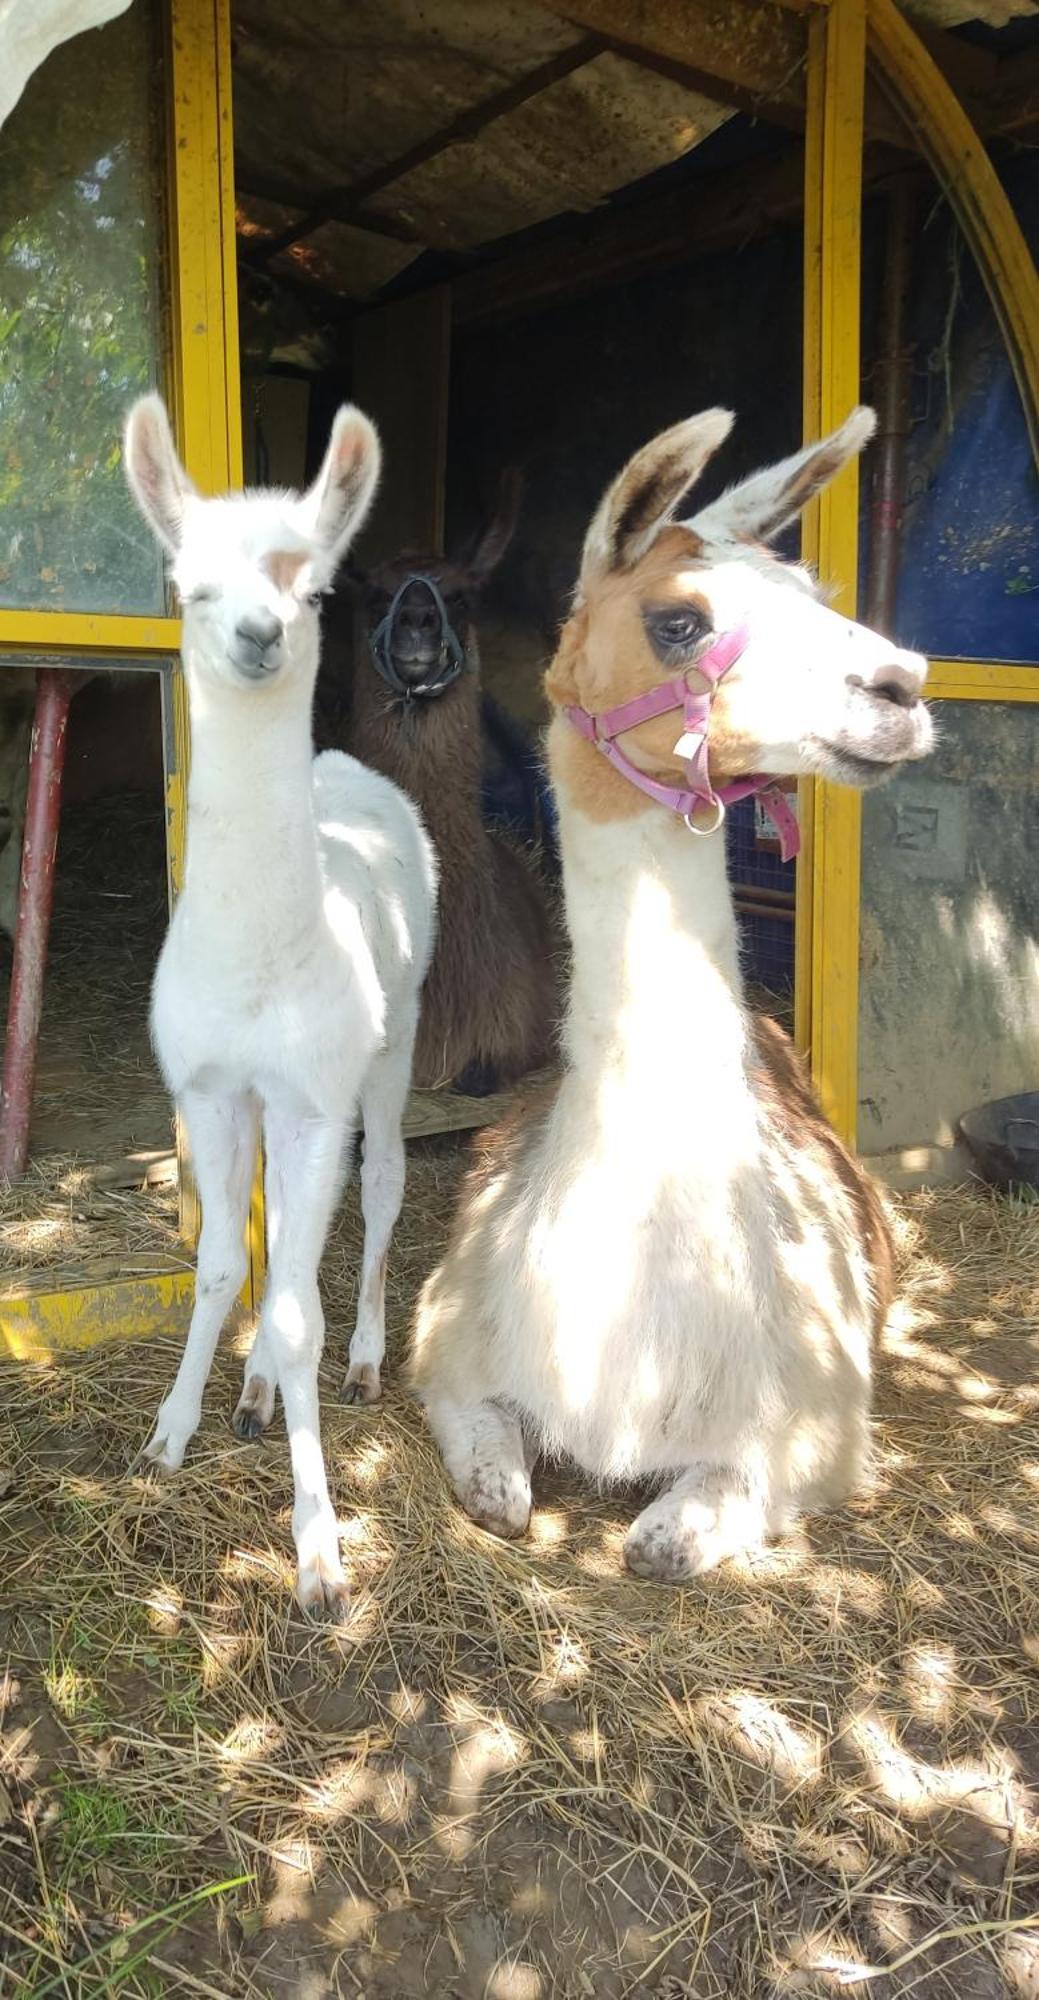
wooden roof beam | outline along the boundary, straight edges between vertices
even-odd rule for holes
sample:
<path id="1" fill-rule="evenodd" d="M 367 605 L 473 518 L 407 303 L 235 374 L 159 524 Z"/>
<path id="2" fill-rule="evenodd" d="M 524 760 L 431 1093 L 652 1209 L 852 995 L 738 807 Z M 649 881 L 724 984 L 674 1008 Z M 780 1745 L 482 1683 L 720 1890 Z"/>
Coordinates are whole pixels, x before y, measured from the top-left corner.
<path id="1" fill-rule="evenodd" d="M 706 255 L 743 246 L 763 229 L 796 224 L 803 213 L 804 169 L 802 149 L 792 144 L 778 155 L 705 174 L 682 187 L 613 209 L 600 209 L 537 241 L 459 274 L 452 282 L 454 320 L 459 327 L 491 323 L 534 311 Z M 864 179 L 873 191 L 897 179 L 923 174 L 924 169 L 906 165 L 905 155 L 872 144 L 865 152 Z"/>

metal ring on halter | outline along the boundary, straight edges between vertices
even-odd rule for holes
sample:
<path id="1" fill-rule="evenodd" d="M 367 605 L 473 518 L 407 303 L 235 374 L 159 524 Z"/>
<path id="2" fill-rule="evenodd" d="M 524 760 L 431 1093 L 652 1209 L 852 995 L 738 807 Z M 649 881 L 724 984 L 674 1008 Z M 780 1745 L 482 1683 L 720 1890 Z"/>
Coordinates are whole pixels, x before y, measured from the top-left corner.
<path id="1" fill-rule="evenodd" d="M 717 816 L 710 825 L 695 825 L 689 812 L 683 815 L 684 822 L 689 832 L 697 836 L 703 837 L 711 835 L 718 831 L 724 822 L 726 811 L 725 804 L 716 794 L 711 800 L 706 802 L 713 805 Z"/>

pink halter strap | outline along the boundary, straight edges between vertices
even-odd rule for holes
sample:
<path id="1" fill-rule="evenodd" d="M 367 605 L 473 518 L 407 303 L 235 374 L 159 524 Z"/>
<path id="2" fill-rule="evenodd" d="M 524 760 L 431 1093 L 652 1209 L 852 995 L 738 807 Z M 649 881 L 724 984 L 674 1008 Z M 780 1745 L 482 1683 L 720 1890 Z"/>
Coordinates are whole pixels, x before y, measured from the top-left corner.
<path id="1" fill-rule="evenodd" d="M 760 796 L 779 837 L 782 860 L 792 859 L 800 845 L 797 818 L 773 779 L 766 775 L 748 776 L 715 788 L 710 778 L 708 740 L 710 712 L 717 684 L 745 650 L 750 635 L 744 626 L 721 635 L 708 651 L 686 671 L 700 674 L 708 685 L 701 691 L 690 690 L 686 675 L 669 679 L 628 702 L 594 715 L 578 705 L 563 710 L 570 722 L 586 740 L 594 744 L 623 777 L 650 798 L 682 816 L 691 832 L 704 835 L 718 830 L 724 819 L 726 806 L 752 795 Z M 683 710 L 684 732 L 677 750 L 686 772 L 687 787 L 671 787 L 639 770 L 620 750 L 613 739 L 650 718 L 679 708 Z M 707 824 L 697 825 L 692 816 L 707 807 L 711 816 Z"/>

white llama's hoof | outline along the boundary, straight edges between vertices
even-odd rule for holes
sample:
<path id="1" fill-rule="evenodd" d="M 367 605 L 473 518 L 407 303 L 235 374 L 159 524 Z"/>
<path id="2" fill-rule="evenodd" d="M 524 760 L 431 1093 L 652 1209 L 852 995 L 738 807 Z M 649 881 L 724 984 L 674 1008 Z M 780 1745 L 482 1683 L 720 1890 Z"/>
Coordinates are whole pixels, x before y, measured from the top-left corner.
<path id="1" fill-rule="evenodd" d="M 747 1520 L 748 1504 L 741 1499 L 715 1501 L 707 1496 L 678 1499 L 666 1495 L 646 1508 L 630 1529 L 623 1548 L 627 1567 L 637 1576 L 653 1581 L 676 1585 L 699 1577 L 730 1557 L 762 1543 L 761 1522 Z"/>
<path id="2" fill-rule="evenodd" d="M 338 1523 L 330 1511 L 315 1518 L 307 1529 L 297 1535 L 298 1566 L 296 1596 L 300 1609 L 311 1619 L 341 1622 L 348 1612 L 350 1593 L 339 1555 Z"/>
<path id="3" fill-rule="evenodd" d="M 164 1429 L 160 1422 L 151 1438 L 130 1466 L 131 1474 L 142 1472 L 160 1475 L 171 1475 L 181 1470 L 189 1438 Z"/>
<path id="4" fill-rule="evenodd" d="M 350 1592 L 345 1575 L 337 1559 L 334 1569 L 325 1560 L 319 1559 L 298 1571 L 296 1595 L 300 1609 L 310 1619 L 321 1622 L 343 1623 L 349 1610 Z"/>
<path id="5" fill-rule="evenodd" d="M 488 1468 L 475 1472 L 464 1488 L 459 1490 L 459 1497 L 465 1510 L 478 1525 L 500 1538 L 514 1539 L 523 1535 L 528 1528 L 532 1505 L 531 1486 L 525 1472 L 516 1468 Z"/>
<path id="6" fill-rule="evenodd" d="M 341 1401 L 346 1404 L 374 1404 L 380 1400 L 382 1391 L 379 1364 L 370 1362 L 350 1364 L 341 1395 Z"/>
<path id="7" fill-rule="evenodd" d="M 232 1417 L 232 1428 L 236 1437 L 245 1442 L 254 1441 L 270 1424 L 274 1416 L 275 1398 L 274 1386 L 261 1375 L 251 1375 L 247 1379 L 241 1396 Z"/>

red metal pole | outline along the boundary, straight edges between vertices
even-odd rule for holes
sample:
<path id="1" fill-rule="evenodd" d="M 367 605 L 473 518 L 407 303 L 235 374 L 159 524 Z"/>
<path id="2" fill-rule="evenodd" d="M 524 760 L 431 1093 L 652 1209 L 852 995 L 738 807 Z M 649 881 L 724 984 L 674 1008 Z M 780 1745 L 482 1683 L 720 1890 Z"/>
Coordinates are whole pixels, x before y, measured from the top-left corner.
<path id="1" fill-rule="evenodd" d="M 87 675 L 69 670 L 44 668 L 37 673 L 14 955 L 0 1098 L 0 1178 L 17 1179 L 24 1171 L 27 1158 L 39 1029 L 54 890 L 54 879 L 69 708 L 73 694 Z"/>

